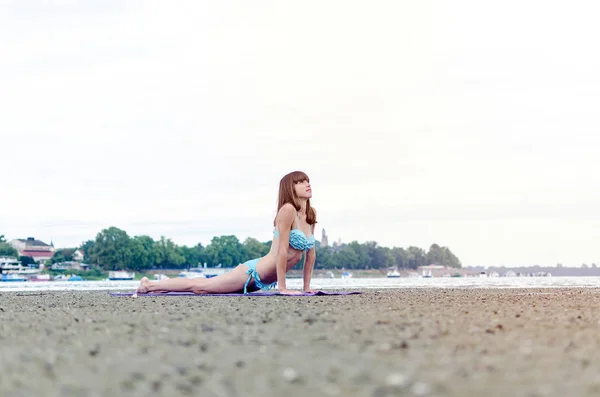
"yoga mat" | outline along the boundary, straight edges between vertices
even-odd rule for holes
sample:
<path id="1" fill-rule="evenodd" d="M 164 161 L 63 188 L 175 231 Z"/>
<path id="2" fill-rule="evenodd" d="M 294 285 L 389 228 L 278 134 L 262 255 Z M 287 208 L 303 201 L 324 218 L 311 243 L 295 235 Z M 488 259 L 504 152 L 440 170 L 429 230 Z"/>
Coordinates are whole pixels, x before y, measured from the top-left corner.
<path id="1" fill-rule="evenodd" d="M 299 295 L 293 295 L 283 294 L 279 292 L 261 292 L 260 291 L 246 294 L 240 293 L 207 294 L 197 294 L 190 292 L 176 292 L 156 293 L 136 293 L 139 297 L 148 296 L 220 296 L 249 296 L 247 297 L 256 296 L 319 296 L 342 295 L 362 294 L 362 292 L 354 291 L 347 292 L 343 291 L 332 291 L 328 292 L 324 291 L 319 291 L 312 293 L 304 292 Z M 130 297 L 136 294 L 135 292 L 129 292 L 125 293 L 110 293 L 110 295 L 118 297 L 123 296 Z"/>

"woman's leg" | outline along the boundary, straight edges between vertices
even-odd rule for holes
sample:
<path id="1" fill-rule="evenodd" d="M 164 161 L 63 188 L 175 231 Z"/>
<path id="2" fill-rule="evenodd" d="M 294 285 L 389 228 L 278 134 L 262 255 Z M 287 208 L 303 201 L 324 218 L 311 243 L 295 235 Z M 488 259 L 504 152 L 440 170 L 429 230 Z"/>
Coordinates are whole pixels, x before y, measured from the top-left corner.
<path id="1" fill-rule="evenodd" d="M 229 272 L 212 278 L 198 278 L 192 279 L 176 278 L 158 281 L 151 281 L 144 277 L 141 281 L 137 291 L 141 293 L 160 291 L 175 292 L 193 292 L 198 294 L 217 293 L 234 293 L 243 290 L 245 283 L 248 278 L 246 272 L 249 268 L 245 265 L 241 264 Z M 250 284 L 254 284 L 252 280 Z"/>

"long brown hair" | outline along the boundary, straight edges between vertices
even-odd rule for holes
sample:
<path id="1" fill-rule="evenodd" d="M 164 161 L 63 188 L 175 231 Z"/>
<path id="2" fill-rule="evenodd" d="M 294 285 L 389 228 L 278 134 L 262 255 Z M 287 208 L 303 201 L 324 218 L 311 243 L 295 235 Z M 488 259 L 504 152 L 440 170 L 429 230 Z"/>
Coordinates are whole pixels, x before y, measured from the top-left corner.
<path id="1" fill-rule="evenodd" d="M 294 187 L 296 183 L 306 181 L 310 182 L 309 178 L 303 171 L 293 171 L 282 178 L 280 182 L 277 212 L 287 203 L 292 204 L 297 211 L 301 210 L 301 206 Z M 306 202 L 306 221 L 309 225 L 313 225 L 317 223 L 316 217 L 316 213 L 310 205 L 310 198 Z"/>

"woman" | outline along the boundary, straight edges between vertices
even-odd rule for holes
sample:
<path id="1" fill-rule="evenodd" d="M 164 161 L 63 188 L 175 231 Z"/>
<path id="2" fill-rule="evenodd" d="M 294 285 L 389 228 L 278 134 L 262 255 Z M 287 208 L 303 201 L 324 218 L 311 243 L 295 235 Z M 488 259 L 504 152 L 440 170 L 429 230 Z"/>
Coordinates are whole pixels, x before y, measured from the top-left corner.
<path id="1" fill-rule="evenodd" d="M 315 252 L 314 226 L 316 222 L 316 210 L 309 204 L 312 193 L 309 179 L 306 174 L 300 171 L 294 171 L 284 176 L 280 182 L 277 214 L 274 221 L 273 239 L 270 251 L 266 256 L 248 261 L 239 265 L 232 271 L 222 275 L 211 278 L 202 278 L 190 279 L 176 278 L 153 282 L 143 277 L 138 288 L 138 293 L 174 291 L 181 292 L 185 291 L 203 294 L 247 292 L 262 289 L 268 290 L 277 285 L 282 294 L 301 294 L 302 292 L 287 289 L 286 280 L 286 273 L 301 259 L 303 252 L 306 252 L 303 270 L 304 292 L 314 292 L 310 287 L 312 272 L 316 257 Z"/>

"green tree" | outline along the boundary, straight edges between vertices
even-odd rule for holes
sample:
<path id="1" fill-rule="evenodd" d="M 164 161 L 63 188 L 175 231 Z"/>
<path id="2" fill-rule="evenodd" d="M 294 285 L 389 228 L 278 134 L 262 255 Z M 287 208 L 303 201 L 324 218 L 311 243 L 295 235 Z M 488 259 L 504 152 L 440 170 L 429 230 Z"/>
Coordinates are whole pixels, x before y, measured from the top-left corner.
<path id="1" fill-rule="evenodd" d="M 15 257 L 15 259 L 18 255 L 18 251 L 13 247 L 7 243 L 6 242 L 2 242 L 1 244 L 0 242 L 0 256 L 9 257 Z"/>
<path id="2" fill-rule="evenodd" d="M 155 243 L 151 237 L 147 236 L 135 236 L 129 240 L 130 244 L 129 248 L 130 252 L 128 256 L 127 268 L 134 270 L 140 270 L 152 268 L 156 264 L 157 258 Z"/>
<path id="3" fill-rule="evenodd" d="M 55 263 L 59 263 L 64 262 L 73 261 L 73 255 L 76 250 L 76 248 L 68 248 L 64 249 L 61 249 L 56 251 L 53 257 L 51 258 L 50 263 L 54 264 Z"/>
<path id="4" fill-rule="evenodd" d="M 116 227 L 110 227 L 97 234 L 91 255 L 99 266 L 106 270 L 123 270 L 131 261 L 130 238 L 126 232 Z"/>
<path id="5" fill-rule="evenodd" d="M 462 267 L 462 264 L 458 258 L 451 252 L 449 248 L 445 247 L 442 247 L 443 253 L 444 262 L 447 266 L 451 267 L 458 268 Z"/>
<path id="6" fill-rule="evenodd" d="M 407 256 L 406 252 L 403 248 L 399 247 L 393 247 L 391 250 L 392 255 L 394 258 L 394 260 L 396 267 L 400 268 L 404 268 L 408 267 L 407 260 Z"/>
<path id="7" fill-rule="evenodd" d="M 331 247 L 321 247 L 316 249 L 316 254 L 315 269 L 336 269 L 336 264 Z"/>
<path id="8" fill-rule="evenodd" d="M 371 264 L 371 258 L 369 257 L 369 253 L 366 245 L 358 243 L 357 241 L 353 241 L 347 245 L 347 248 L 353 251 L 357 257 L 358 263 L 356 268 L 368 268 Z"/>
<path id="9" fill-rule="evenodd" d="M 96 263 L 96 259 L 93 254 L 94 252 L 95 245 L 95 241 L 93 240 L 87 240 L 81 245 L 80 250 L 83 252 L 84 256 L 84 262 L 89 263 L 91 264 Z"/>
<path id="10" fill-rule="evenodd" d="M 185 264 L 186 258 L 182 254 L 179 248 L 173 241 L 162 236 L 160 240 L 156 242 L 155 246 L 156 248 L 156 266 L 160 268 L 182 268 Z"/>
<path id="11" fill-rule="evenodd" d="M 389 247 L 384 247 L 378 246 L 376 252 L 376 263 L 378 269 L 384 269 L 395 266 L 395 259 Z"/>
<path id="12" fill-rule="evenodd" d="M 7 242 L 5 238 L 5 235 L 0 235 L 0 243 L 5 243 Z"/>
<path id="13" fill-rule="evenodd" d="M 80 249 L 84 252 L 84 261 L 108 270 L 125 268 L 134 269 L 145 269 L 153 267 L 170 268 L 193 267 L 206 263 L 215 266 L 220 263 L 224 267 L 232 267 L 249 259 L 265 256 L 271 248 L 271 240 L 263 243 L 249 236 L 242 244 L 234 235 L 213 237 L 210 244 L 205 248 L 200 244 L 192 247 L 178 246 L 171 240 L 164 237 L 155 242 L 148 236 L 129 237 L 126 232 L 115 227 L 111 227 L 98 233 L 95 240 L 89 240 L 83 243 Z M 412 246 L 407 248 L 395 247 L 391 248 L 379 246 L 375 241 L 369 241 L 361 244 L 356 241 L 331 247 L 321 247 L 317 240 L 315 248 L 317 253 L 315 269 L 360 269 L 369 268 L 380 269 L 392 266 L 412 269 L 432 263 L 453 267 L 461 267 L 461 263 L 449 248 L 432 244 L 427 252 L 420 248 Z M 16 250 L 5 243 L 0 243 L 0 255 L 17 255 Z M 54 262 L 68 260 L 72 252 L 64 250 L 55 255 Z"/>
<path id="14" fill-rule="evenodd" d="M 350 269 L 355 269 L 360 268 L 360 262 L 359 255 L 352 249 L 347 246 L 335 253 L 336 260 L 339 266 L 343 268 Z"/>
<path id="15" fill-rule="evenodd" d="M 245 252 L 244 247 L 239 241 L 237 237 L 232 235 L 227 236 L 213 237 L 210 244 L 207 246 L 205 251 L 208 262 L 214 266 L 220 263 L 224 267 L 232 267 L 244 262 L 244 260 L 247 256 Z"/>
<path id="16" fill-rule="evenodd" d="M 433 264 L 442 265 L 443 261 L 443 255 L 441 247 L 437 244 L 433 243 L 430 247 L 428 252 L 426 256 L 428 264 Z"/>
<path id="17" fill-rule="evenodd" d="M 179 248 L 181 253 L 185 259 L 184 263 L 186 267 L 191 268 L 201 266 L 206 261 L 205 258 L 204 248 L 201 243 L 199 243 L 192 247 L 183 246 Z"/>
<path id="18" fill-rule="evenodd" d="M 417 269 L 418 267 L 427 265 L 427 261 L 426 254 L 424 250 L 417 247 L 411 246 L 406 249 L 406 258 L 409 269 Z"/>
<path id="19" fill-rule="evenodd" d="M 375 241 L 370 241 L 365 243 L 363 248 L 369 257 L 368 268 L 372 268 L 377 269 L 386 268 L 394 265 L 395 261 L 393 256 L 390 251 L 388 247 L 380 247 Z"/>
<path id="20" fill-rule="evenodd" d="M 428 264 L 436 264 L 444 266 L 457 268 L 462 266 L 457 257 L 446 247 L 441 247 L 436 244 L 432 244 L 426 256 Z"/>
<path id="21" fill-rule="evenodd" d="M 28 256 L 21 256 L 20 255 L 19 260 L 23 266 L 26 266 L 36 264 L 35 260 L 32 257 Z"/>
<path id="22" fill-rule="evenodd" d="M 244 242 L 243 245 L 244 252 L 248 259 L 258 258 L 264 256 L 269 252 L 270 248 L 270 244 L 262 243 L 256 239 L 248 237 Z"/>

